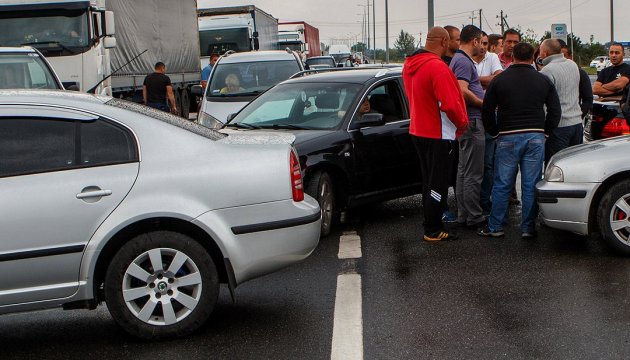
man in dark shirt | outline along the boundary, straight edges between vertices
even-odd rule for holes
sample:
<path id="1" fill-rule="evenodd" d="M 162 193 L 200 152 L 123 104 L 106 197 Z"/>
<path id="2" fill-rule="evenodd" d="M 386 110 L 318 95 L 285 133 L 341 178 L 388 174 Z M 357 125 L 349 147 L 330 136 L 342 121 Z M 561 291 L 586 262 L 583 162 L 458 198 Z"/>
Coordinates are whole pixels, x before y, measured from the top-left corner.
<path id="1" fill-rule="evenodd" d="M 457 222 L 465 226 L 474 228 L 483 226 L 484 219 L 480 199 L 480 192 L 484 169 L 485 133 L 481 118 L 481 111 L 484 95 L 476 67 L 472 57 L 478 55 L 481 50 L 482 31 L 474 25 L 467 25 L 462 30 L 460 36 L 460 49 L 456 53 L 451 62 L 450 67 L 456 76 L 466 104 L 469 126 L 468 130 L 459 138 L 459 156 L 456 189 L 456 196 L 458 211 L 458 217 Z"/>
<path id="2" fill-rule="evenodd" d="M 170 78 L 165 74 L 166 70 L 165 63 L 159 62 L 155 64 L 154 73 L 147 75 L 143 84 L 143 100 L 146 105 L 163 111 L 172 112 L 173 114 L 177 114 L 177 109 Z M 167 99 L 171 106 L 167 106 Z"/>
<path id="3" fill-rule="evenodd" d="M 544 75 L 536 71 L 531 65 L 533 60 L 534 48 L 529 44 L 522 42 L 516 45 L 513 50 L 514 62 L 510 67 L 494 78 L 486 92 L 483 107 L 483 122 L 487 132 L 491 135 L 497 137 L 495 157 L 495 174 L 492 195 L 492 207 L 488 225 L 477 233 L 481 236 L 500 237 L 504 235 L 503 226 L 506 220 L 510 194 L 520 165 L 522 193 L 522 216 L 521 229 L 523 238 L 532 238 L 536 236 L 535 223 L 537 212 L 535 193 L 535 185 L 541 178 L 544 158 L 545 134 L 549 134 L 558 125 L 561 115 L 560 101 L 553 83 Z"/>
<path id="4" fill-rule="evenodd" d="M 613 42 L 609 49 L 609 59 L 612 65 L 602 70 L 593 86 L 593 94 L 603 97 L 618 97 L 622 96 L 624 88 L 630 83 L 630 65 L 624 63 L 624 48 L 622 44 Z"/>
<path id="5" fill-rule="evenodd" d="M 456 26 L 448 25 L 443 28 L 449 33 L 449 41 L 447 49 L 446 54 L 441 57 L 444 62 L 449 65 L 456 51 L 458 51 L 460 47 L 460 31 Z"/>

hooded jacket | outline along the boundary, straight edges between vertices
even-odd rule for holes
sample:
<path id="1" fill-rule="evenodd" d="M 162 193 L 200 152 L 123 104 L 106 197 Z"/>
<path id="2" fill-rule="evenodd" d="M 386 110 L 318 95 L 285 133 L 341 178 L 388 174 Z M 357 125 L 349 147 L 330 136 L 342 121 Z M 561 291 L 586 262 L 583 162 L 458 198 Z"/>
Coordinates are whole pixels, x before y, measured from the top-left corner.
<path id="1" fill-rule="evenodd" d="M 411 119 L 409 131 L 411 135 L 427 138 L 450 140 L 454 140 L 462 134 L 468 127 L 468 122 L 465 103 L 458 82 L 453 73 L 445 63 L 436 55 L 428 51 L 420 50 L 405 59 L 402 75 L 406 94 L 409 102 Z"/>

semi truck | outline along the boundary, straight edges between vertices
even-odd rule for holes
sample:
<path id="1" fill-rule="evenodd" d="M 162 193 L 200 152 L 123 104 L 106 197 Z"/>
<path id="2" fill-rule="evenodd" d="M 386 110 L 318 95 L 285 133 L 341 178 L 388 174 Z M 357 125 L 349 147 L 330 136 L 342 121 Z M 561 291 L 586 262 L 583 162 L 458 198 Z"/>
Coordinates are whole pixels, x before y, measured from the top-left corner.
<path id="1" fill-rule="evenodd" d="M 278 36 L 278 49 L 282 50 L 286 48 L 296 51 L 300 51 L 307 56 L 305 57 L 322 56 L 319 35 L 319 30 L 315 27 L 303 21 L 280 21 L 278 24 L 279 31 Z"/>
<path id="2" fill-rule="evenodd" d="M 73 88 L 83 91 L 109 95 L 138 102 L 142 101 L 142 89 L 144 77 L 153 72 L 155 63 L 160 61 L 166 64 L 167 74 L 171 79 L 174 92 L 182 116 L 187 117 L 190 106 L 197 101 L 190 93 L 192 85 L 200 83 L 199 45 L 197 21 L 197 5 L 195 0 L 133 0 L 0 0 L 0 46 L 31 46 L 39 50 L 48 60 L 66 88 Z"/>
<path id="3" fill-rule="evenodd" d="M 278 20 L 258 7 L 251 5 L 239 6 L 197 9 L 199 33 L 199 42 L 202 66 L 207 65 L 209 56 L 214 53 L 221 55 L 228 51 L 243 52 L 255 50 L 276 50 L 278 39 Z"/>

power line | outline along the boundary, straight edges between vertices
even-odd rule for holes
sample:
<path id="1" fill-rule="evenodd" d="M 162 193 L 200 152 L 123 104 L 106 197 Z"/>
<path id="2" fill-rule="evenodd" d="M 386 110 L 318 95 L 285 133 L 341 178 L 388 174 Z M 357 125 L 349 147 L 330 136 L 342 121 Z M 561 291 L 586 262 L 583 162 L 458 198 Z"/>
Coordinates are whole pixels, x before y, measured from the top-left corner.
<path id="1" fill-rule="evenodd" d="M 485 22 L 488 27 L 492 32 L 493 33 L 495 33 L 495 31 L 491 24 L 490 23 L 487 19 L 485 15 L 486 14 L 482 14 L 482 16 Z"/>

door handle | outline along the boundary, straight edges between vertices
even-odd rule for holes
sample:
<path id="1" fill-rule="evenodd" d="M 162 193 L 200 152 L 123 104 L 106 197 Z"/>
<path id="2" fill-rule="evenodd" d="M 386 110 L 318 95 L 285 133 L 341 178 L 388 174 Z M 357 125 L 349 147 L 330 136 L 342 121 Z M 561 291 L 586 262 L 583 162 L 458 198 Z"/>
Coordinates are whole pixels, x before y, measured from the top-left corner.
<path id="1" fill-rule="evenodd" d="M 104 190 L 98 189 L 100 190 L 94 190 L 84 191 L 76 195 L 77 200 L 78 199 L 99 198 L 104 196 L 108 196 L 112 194 L 112 190 Z"/>

